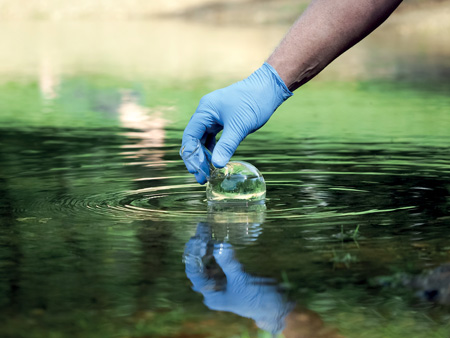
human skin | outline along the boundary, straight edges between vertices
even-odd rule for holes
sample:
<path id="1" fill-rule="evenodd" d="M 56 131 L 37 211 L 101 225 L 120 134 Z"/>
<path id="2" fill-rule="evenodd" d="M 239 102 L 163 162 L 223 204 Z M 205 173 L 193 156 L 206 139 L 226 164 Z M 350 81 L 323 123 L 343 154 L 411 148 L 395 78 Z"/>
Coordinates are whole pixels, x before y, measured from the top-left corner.
<path id="1" fill-rule="evenodd" d="M 313 0 L 306 10 L 294 24 L 276 49 L 267 61 L 277 72 L 290 90 L 293 91 L 310 80 L 336 58 L 364 38 L 389 17 L 402 1 L 398 0 Z"/>

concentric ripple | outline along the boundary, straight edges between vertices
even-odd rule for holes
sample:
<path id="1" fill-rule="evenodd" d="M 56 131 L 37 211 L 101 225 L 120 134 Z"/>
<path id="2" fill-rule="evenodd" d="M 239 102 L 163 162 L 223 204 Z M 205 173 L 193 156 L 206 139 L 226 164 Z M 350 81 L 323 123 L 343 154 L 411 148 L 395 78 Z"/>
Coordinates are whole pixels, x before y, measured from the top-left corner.
<path id="1" fill-rule="evenodd" d="M 447 148 L 438 143 L 434 146 L 422 146 L 419 142 L 377 143 L 337 142 L 325 139 L 317 140 L 309 139 L 307 149 L 297 140 L 285 140 L 282 147 L 277 143 L 266 142 L 264 152 L 258 152 L 261 144 L 248 142 L 239 149 L 235 160 L 246 160 L 254 165 L 262 172 L 267 184 L 265 219 L 281 220 L 314 219 L 376 215 L 400 211 L 423 215 L 432 213 L 437 217 L 444 215 L 447 203 L 450 162 Z M 57 136 L 45 130 L 42 135 L 34 135 L 35 143 L 43 145 L 38 150 L 23 152 L 16 156 L 12 150 L 2 163 L 2 169 L 8 179 L 8 184 L 21 189 L 21 201 L 13 206 L 15 212 L 22 217 L 58 215 L 62 217 L 80 215 L 86 218 L 98 216 L 130 221 L 138 219 L 204 218 L 208 213 L 204 186 L 197 185 L 193 176 L 188 174 L 178 154 L 179 138 L 169 139 L 164 147 L 143 145 L 135 147 L 123 158 L 123 148 L 135 141 L 117 136 L 93 148 L 94 137 L 67 139 L 65 135 Z M 30 137 L 28 133 L 22 132 L 15 134 L 8 135 L 19 140 Z M 57 142 L 59 148 L 62 143 L 67 150 L 54 157 Z M 20 163 L 22 171 L 14 170 Z M 8 205 L 3 208 L 8 212 Z"/>
<path id="2" fill-rule="evenodd" d="M 205 193 L 205 187 L 194 183 L 187 183 L 120 191 L 80 196 L 65 195 L 45 201 L 38 202 L 40 209 L 44 208 L 44 214 L 47 207 L 61 214 L 70 215 L 103 216 L 129 220 L 138 219 L 155 219 L 203 217 L 209 213 Z M 374 198 L 374 191 L 316 184 L 307 179 L 308 183 L 303 183 L 296 179 L 280 181 L 267 181 L 268 195 L 265 213 L 268 218 L 277 219 L 310 219 L 364 215 L 414 209 L 416 205 L 412 203 L 393 206 L 389 203 L 378 203 L 378 208 L 376 208 L 364 198 L 371 194 Z M 345 196 L 342 202 L 338 199 L 341 195 Z M 236 213 L 234 209 L 230 208 L 229 213 Z M 238 212 L 245 210 L 241 208 Z M 380 200 L 384 197 L 380 195 Z"/>
<path id="3" fill-rule="evenodd" d="M 206 214 L 204 190 L 196 184 L 187 184 L 185 185 L 173 185 L 135 190 L 130 190 L 76 197 L 68 195 L 60 197 L 51 201 L 50 205 L 59 210 L 59 212 L 73 214 L 87 214 L 105 216 L 109 216 L 117 218 L 137 219 L 148 218 L 157 219 L 169 217 L 186 217 Z"/>

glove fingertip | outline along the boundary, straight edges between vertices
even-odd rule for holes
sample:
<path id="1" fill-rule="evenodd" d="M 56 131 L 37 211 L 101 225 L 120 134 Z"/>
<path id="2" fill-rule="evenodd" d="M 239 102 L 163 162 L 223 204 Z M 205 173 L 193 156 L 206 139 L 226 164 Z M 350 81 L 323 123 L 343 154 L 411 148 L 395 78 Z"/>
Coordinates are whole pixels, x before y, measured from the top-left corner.
<path id="1" fill-rule="evenodd" d="M 194 175 L 197 181 L 200 185 L 204 185 L 207 181 L 207 180 L 203 174 L 196 172 Z"/>
<path id="2" fill-rule="evenodd" d="M 214 155 L 213 153 L 212 160 L 213 161 L 211 161 L 214 167 L 218 168 L 222 168 L 226 166 L 226 165 L 229 161 L 229 158 L 225 158 L 225 157 L 218 155 Z"/>

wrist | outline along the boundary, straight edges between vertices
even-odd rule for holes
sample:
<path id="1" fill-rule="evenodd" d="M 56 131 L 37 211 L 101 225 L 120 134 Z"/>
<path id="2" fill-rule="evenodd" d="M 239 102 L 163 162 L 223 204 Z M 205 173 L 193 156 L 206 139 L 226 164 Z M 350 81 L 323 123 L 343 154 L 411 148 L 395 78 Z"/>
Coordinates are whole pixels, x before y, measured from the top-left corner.
<path id="1" fill-rule="evenodd" d="M 248 112 L 253 112 L 256 116 L 255 122 L 252 127 L 252 131 L 255 131 L 265 124 L 280 105 L 293 94 L 288 88 L 274 68 L 269 63 L 265 63 L 246 79 L 239 83 L 240 86 L 246 90 L 242 91 L 248 94 L 244 95 L 246 102 L 254 109 L 244 110 Z"/>
<path id="2" fill-rule="evenodd" d="M 282 97 L 283 101 L 293 95 L 293 94 L 289 89 L 287 84 L 280 74 L 278 72 L 272 65 L 267 62 L 265 62 L 261 68 L 264 68 L 270 75 L 273 78 L 274 82 L 280 91 L 280 96 Z"/>
<path id="3" fill-rule="evenodd" d="M 295 80 L 294 72 L 292 68 L 292 64 L 283 61 L 273 55 L 271 55 L 266 61 L 266 63 L 270 65 L 277 73 L 284 83 L 287 88 L 291 88 L 292 85 Z"/>

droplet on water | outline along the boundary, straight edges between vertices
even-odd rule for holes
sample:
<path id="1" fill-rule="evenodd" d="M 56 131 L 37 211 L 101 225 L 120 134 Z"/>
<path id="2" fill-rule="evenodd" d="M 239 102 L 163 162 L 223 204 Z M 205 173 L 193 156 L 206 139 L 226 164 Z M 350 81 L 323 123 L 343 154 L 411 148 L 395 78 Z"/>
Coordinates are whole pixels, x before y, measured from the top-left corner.
<path id="1" fill-rule="evenodd" d="M 223 168 L 216 168 L 211 172 L 210 179 L 207 184 L 206 193 L 208 202 L 211 203 L 219 202 L 226 203 L 260 202 L 264 201 L 266 192 L 266 187 L 264 179 L 258 169 L 249 163 L 242 161 L 231 161 Z"/>

